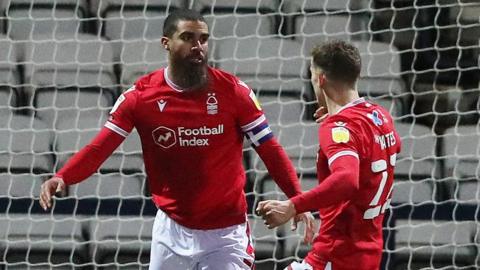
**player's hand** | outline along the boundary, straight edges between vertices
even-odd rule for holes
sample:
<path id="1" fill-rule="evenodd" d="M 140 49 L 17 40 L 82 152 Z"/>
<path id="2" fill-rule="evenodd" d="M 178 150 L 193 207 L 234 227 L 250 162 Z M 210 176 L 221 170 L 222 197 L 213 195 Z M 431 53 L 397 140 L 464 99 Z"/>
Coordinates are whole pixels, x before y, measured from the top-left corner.
<path id="1" fill-rule="evenodd" d="M 65 184 L 62 178 L 56 177 L 52 177 L 41 185 L 40 202 L 41 207 L 46 211 L 46 210 L 52 206 L 52 197 L 55 193 L 60 192 L 65 190 Z"/>
<path id="2" fill-rule="evenodd" d="M 256 210 L 259 215 L 261 215 L 264 220 L 265 225 L 270 229 L 280 226 L 288 221 L 296 215 L 296 210 L 293 204 L 290 200 L 284 201 L 270 200 L 260 202 Z"/>
<path id="3" fill-rule="evenodd" d="M 322 106 L 317 109 L 313 115 L 316 123 L 320 123 L 324 121 L 328 116 L 328 110 L 327 108 Z"/>
<path id="4" fill-rule="evenodd" d="M 306 212 L 304 213 L 298 214 L 294 217 L 293 222 L 291 227 L 292 231 L 296 231 L 298 222 L 302 222 L 302 220 L 305 224 L 304 237 L 304 243 L 307 244 L 311 244 L 313 241 L 314 236 L 315 232 L 315 225 L 314 220 L 315 220 L 313 216 L 310 212 Z"/>

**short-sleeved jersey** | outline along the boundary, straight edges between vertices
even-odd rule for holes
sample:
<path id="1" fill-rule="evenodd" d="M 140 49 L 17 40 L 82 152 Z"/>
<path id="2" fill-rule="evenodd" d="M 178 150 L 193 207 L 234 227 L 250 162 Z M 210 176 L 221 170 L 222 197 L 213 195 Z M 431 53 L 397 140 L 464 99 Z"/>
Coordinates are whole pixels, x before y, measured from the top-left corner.
<path id="1" fill-rule="evenodd" d="M 242 162 L 242 150 L 244 134 L 248 137 L 253 145 L 259 145 L 273 136 L 254 94 L 248 86 L 233 75 L 209 67 L 208 71 L 209 81 L 208 85 L 202 89 L 191 91 L 181 91 L 168 78 L 167 68 L 156 71 L 138 80 L 135 85 L 120 96 L 112 109 L 110 118 L 105 126 L 122 136 L 126 136 L 136 127 L 141 140 L 146 172 L 154 203 L 171 218 L 182 225 L 194 229 L 215 229 L 245 222 L 246 218 L 246 204 L 244 191 L 245 174 Z"/>
<path id="2" fill-rule="evenodd" d="M 349 200 L 329 207 L 319 209 L 322 222 L 319 235 L 315 240 L 314 247 L 308 257 L 311 262 L 320 261 L 332 263 L 334 269 L 378 269 L 383 245 L 382 228 L 383 217 L 390 204 L 393 185 L 393 175 L 397 153 L 399 153 L 401 145 L 400 139 L 395 130 L 392 118 L 386 110 L 377 105 L 360 98 L 344 106 L 337 114 L 330 116 L 324 121 L 319 129 L 320 148 L 318 153 L 317 168 L 317 173 L 320 184 L 330 173 L 329 165 L 333 163 L 336 159 L 346 155 L 355 156 L 359 161 L 359 188 Z M 356 262 L 362 265 L 351 264 Z"/>

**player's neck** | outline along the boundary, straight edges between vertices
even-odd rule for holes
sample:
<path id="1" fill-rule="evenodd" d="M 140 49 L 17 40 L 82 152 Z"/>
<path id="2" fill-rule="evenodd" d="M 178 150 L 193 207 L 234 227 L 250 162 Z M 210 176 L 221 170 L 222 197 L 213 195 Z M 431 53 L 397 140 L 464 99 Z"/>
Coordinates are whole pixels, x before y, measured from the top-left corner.
<path id="1" fill-rule="evenodd" d="M 175 85 L 175 89 L 183 91 L 188 91 L 197 89 L 201 88 L 205 86 L 207 82 L 207 68 L 202 68 L 190 70 L 186 70 L 180 67 L 172 65 L 168 65 L 166 75 L 168 76 L 168 80 Z"/>
<path id="2" fill-rule="evenodd" d="M 326 104 L 330 115 L 333 115 L 337 113 L 346 105 L 350 103 L 355 100 L 359 99 L 359 96 L 357 91 L 353 89 L 348 90 L 338 91 L 337 91 L 333 94 L 329 96 L 326 95 Z"/>

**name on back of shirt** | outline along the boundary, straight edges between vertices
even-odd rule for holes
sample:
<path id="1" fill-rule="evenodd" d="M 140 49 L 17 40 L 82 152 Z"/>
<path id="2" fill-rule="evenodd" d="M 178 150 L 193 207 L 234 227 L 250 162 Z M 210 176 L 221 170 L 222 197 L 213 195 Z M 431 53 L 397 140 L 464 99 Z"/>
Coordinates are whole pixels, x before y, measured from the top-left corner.
<path id="1" fill-rule="evenodd" d="M 382 150 L 393 146 L 396 145 L 396 139 L 394 135 L 394 133 L 393 131 L 386 134 L 380 135 L 375 135 L 375 142 L 379 144 Z"/>

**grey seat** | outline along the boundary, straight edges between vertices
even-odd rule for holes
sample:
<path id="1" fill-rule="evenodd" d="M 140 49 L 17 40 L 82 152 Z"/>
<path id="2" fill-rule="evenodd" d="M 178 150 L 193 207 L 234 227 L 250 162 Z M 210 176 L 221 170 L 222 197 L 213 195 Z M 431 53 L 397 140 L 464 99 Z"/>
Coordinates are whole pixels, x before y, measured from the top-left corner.
<path id="1" fill-rule="evenodd" d="M 447 129 L 443 136 L 443 158 L 445 161 L 445 169 L 444 173 L 449 181 L 449 188 L 450 198 L 452 198 L 472 203 L 478 203 L 478 187 L 477 183 L 479 178 L 479 141 L 480 137 L 477 125 L 469 125 L 465 126 L 458 126 Z"/>
<path id="2" fill-rule="evenodd" d="M 450 267 L 453 265 L 460 267 L 462 266 L 473 265 L 476 255 L 476 250 L 474 240 L 476 227 L 474 221 L 443 221 L 421 220 L 403 220 L 396 223 L 395 249 L 387 251 L 395 255 L 396 269 L 406 269 L 409 264 L 411 269 L 430 268 Z"/>
<path id="3" fill-rule="evenodd" d="M 17 52 L 18 50 L 16 44 L 8 37 L 0 34 L 0 114 L 4 114 L 9 113 L 8 111 L 15 107 L 20 106 L 21 98 L 19 89 L 20 81 L 20 75 L 18 69 L 18 56 Z"/>
<path id="4" fill-rule="evenodd" d="M 0 218 L 0 252 L 0 256 L 5 260 L 1 263 L 8 263 L 8 269 L 47 269 L 53 267 L 60 269 L 71 269 L 87 262 L 87 244 L 81 233 L 82 222 L 71 216 L 61 216 L 57 215 L 53 219 L 51 215 L 33 214 L 9 214 Z"/>
<path id="5" fill-rule="evenodd" d="M 54 2 L 47 0 L 37 0 L 33 2 L 29 0 L 11 0 L 9 1 L 3 1 L 2 8 L 6 10 L 7 22 L 7 32 L 9 36 L 16 40 L 29 40 L 33 35 L 40 34 L 48 34 L 51 38 L 55 38 L 57 34 L 66 32 L 73 34 L 86 31 L 86 26 L 81 21 L 88 16 L 87 6 L 87 0 L 78 1 L 74 0 L 59 0 Z"/>
<path id="6" fill-rule="evenodd" d="M 113 69 L 113 51 L 110 43 L 93 35 L 84 34 L 72 35 L 66 34 L 57 37 L 55 40 L 44 35 L 36 36 L 34 40 L 26 43 L 24 59 L 25 63 L 25 69 L 26 93 L 29 100 L 33 97 L 36 90 L 42 88 L 76 88 L 80 89 L 89 88 L 99 88 L 109 90 L 113 96 L 116 94 L 117 80 Z"/>
<path id="7" fill-rule="evenodd" d="M 145 178 L 140 175 L 126 175 L 119 173 L 111 173 L 107 174 L 95 174 L 79 184 L 69 186 L 68 191 L 69 197 L 73 197 L 78 199 L 95 198 L 107 199 L 108 198 L 119 198 L 124 199 L 139 198 L 143 196 L 145 189 L 144 185 L 145 183 Z"/>
<path id="8" fill-rule="evenodd" d="M 385 107 L 394 116 L 398 116 L 402 114 L 404 110 L 403 100 L 406 96 L 405 86 L 401 77 L 401 72 L 400 55 L 395 47 L 386 43 L 371 41 L 357 41 L 353 44 L 359 49 L 362 60 L 362 69 L 357 86 L 360 95 L 366 96 L 376 103 Z"/>
<path id="9" fill-rule="evenodd" d="M 152 40 L 124 40 L 121 47 L 118 57 L 121 64 L 120 82 L 123 88 L 126 89 L 132 85 L 139 77 L 160 68 L 167 66 L 168 53 L 161 44 L 160 39 L 154 39 Z"/>
<path id="10" fill-rule="evenodd" d="M 142 153 L 142 147 L 140 139 L 138 132 L 134 129 L 116 151 L 102 164 L 101 169 L 104 172 L 120 172 L 128 174 L 137 173 L 144 173 L 144 165 Z"/>
<path id="11" fill-rule="evenodd" d="M 318 148 L 318 124 L 311 122 L 307 122 L 305 123 L 293 123 L 282 126 L 274 126 L 272 129 L 279 142 L 283 147 L 294 166 L 299 174 L 315 174 L 316 170 L 316 160 Z M 255 179 L 254 183 L 257 183 L 263 179 L 269 178 L 267 169 L 259 157 L 256 155 L 250 159 L 251 164 L 249 167 L 253 169 L 255 173 Z"/>
<path id="12" fill-rule="evenodd" d="M 306 61 L 301 55 L 298 49 L 298 43 L 285 39 L 252 37 L 238 40 L 229 40 L 219 41 L 215 53 L 215 60 L 217 67 L 232 73 L 237 76 L 256 92 L 258 97 L 264 93 L 270 95 L 281 95 L 285 93 L 292 93 L 298 97 L 312 98 L 308 86 L 309 80 L 306 79 L 307 69 Z M 273 51 L 272 48 L 279 48 Z"/>
<path id="13" fill-rule="evenodd" d="M 250 36 L 271 36 L 280 34 L 277 28 L 277 24 L 278 6 L 276 2 L 272 0 L 262 1 L 256 1 L 250 0 L 233 2 L 226 0 L 219 0 L 214 2 L 206 0 L 195 1 L 194 8 L 200 11 L 204 16 L 210 28 L 210 33 L 213 40 L 220 40 L 228 38 L 240 38 Z"/>
<path id="14" fill-rule="evenodd" d="M 97 16 L 102 24 L 98 27 L 102 30 L 102 34 L 112 41 L 120 41 L 136 39 L 142 40 L 149 39 L 156 39 L 160 38 L 162 34 L 163 24 L 167 14 L 177 8 L 185 6 L 179 1 L 160 0 L 156 1 L 130 0 L 94 0 L 91 4 L 91 12 Z"/>
<path id="15" fill-rule="evenodd" d="M 286 16 L 287 29 L 289 35 L 293 35 L 302 45 L 302 52 L 305 57 L 309 56 L 312 49 L 319 42 L 334 39 L 341 39 L 346 40 L 359 39 L 366 35 L 368 20 L 363 11 L 367 7 L 363 1 L 350 1 L 346 0 L 338 1 L 327 0 L 315 1 L 310 1 L 282 0 L 281 4 L 283 11 Z"/>
<path id="16" fill-rule="evenodd" d="M 56 156 L 57 162 L 56 164 L 57 168 L 61 168 L 69 158 L 92 140 L 98 133 L 107 119 L 96 116 L 90 116 L 88 117 L 80 118 L 76 120 L 65 118 L 60 121 L 57 126 L 58 131 L 57 131 L 55 140 L 54 149 Z"/>
<path id="17" fill-rule="evenodd" d="M 44 174 L 33 174 L 29 172 L 20 173 L 16 173 L 0 172 L 0 198 L 29 198 L 38 197 L 40 194 L 40 187 L 46 175 Z"/>
<path id="18" fill-rule="evenodd" d="M 395 167 L 395 179 L 412 180 L 435 179 L 439 179 L 441 174 L 441 170 L 436 152 L 437 137 L 435 133 L 429 128 L 420 124 L 396 122 L 395 127 L 401 138 L 402 142 L 402 147 L 401 151 L 397 156 L 397 161 Z"/>
<path id="19" fill-rule="evenodd" d="M 52 133 L 41 120 L 28 116 L 12 114 L 0 115 L 0 164 L 1 170 L 9 172 L 15 171 L 41 173 L 51 172 L 53 165 L 53 155 L 52 151 L 53 135 Z"/>
<path id="20" fill-rule="evenodd" d="M 98 118 L 106 122 L 108 113 L 113 105 L 113 97 L 110 91 L 99 88 L 79 88 L 74 87 L 70 88 L 41 88 L 36 90 L 34 99 L 35 115 L 44 121 L 50 128 L 59 128 L 60 123 L 67 121 L 77 122 L 84 118 Z"/>
<path id="21" fill-rule="evenodd" d="M 302 260 L 311 248 L 311 246 L 303 243 L 304 224 L 300 223 L 296 231 L 291 231 L 289 222 L 282 226 L 278 229 L 279 235 L 279 241 L 285 243 L 282 247 L 283 253 L 282 259 L 291 259 Z M 268 200 L 272 199 L 277 200 L 284 200 L 287 198 L 277 185 L 272 179 L 266 179 L 261 182 L 261 188 L 259 191 L 259 197 L 263 200 Z M 316 178 L 316 174 L 303 174 L 300 178 L 301 187 L 304 192 L 311 190 L 318 185 L 318 179 Z M 321 219 L 315 219 L 315 234 L 321 223 Z"/>
<path id="22" fill-rule="evenodd" d="M 90 255 L 94 263 L 102 264 L 102 269 L 118 269 L 119 266 L 122 269 L 144 269 L 148 266 L 154 216 L 150 217 L 128 216 L 99 216 L 89 222 L 88 230 L 91 240 L 90 251 Z"/>

